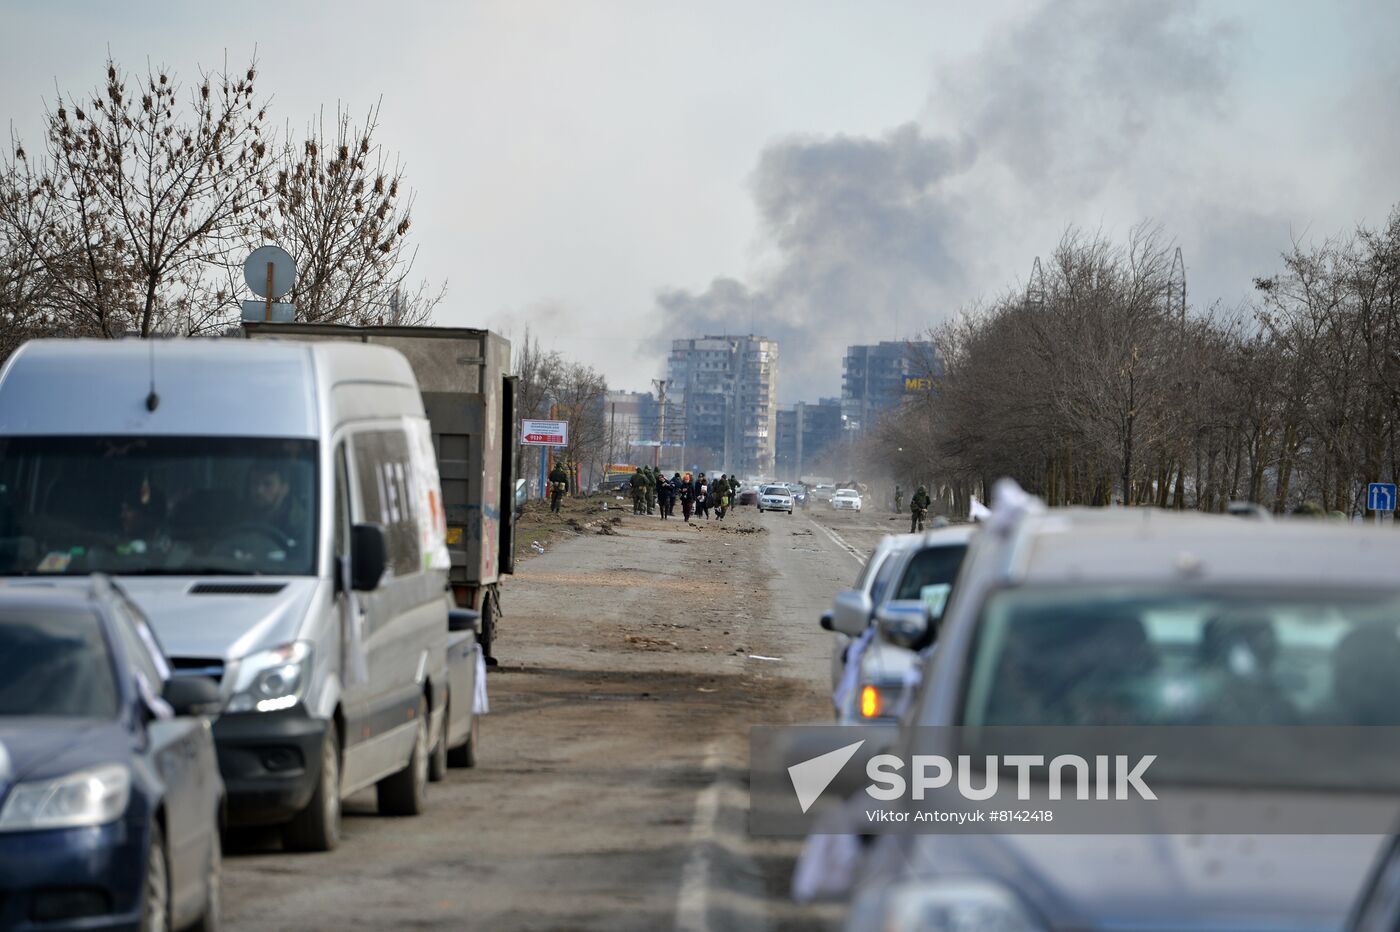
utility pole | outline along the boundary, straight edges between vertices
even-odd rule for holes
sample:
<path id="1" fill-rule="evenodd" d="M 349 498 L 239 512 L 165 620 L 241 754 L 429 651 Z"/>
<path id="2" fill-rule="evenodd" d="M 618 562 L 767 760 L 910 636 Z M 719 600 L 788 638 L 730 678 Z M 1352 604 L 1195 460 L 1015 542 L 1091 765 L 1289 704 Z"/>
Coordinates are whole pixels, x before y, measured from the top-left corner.
<path id="1" fill-rule="evenodd" d="M 654 379 L 650 380 L 657 390 L 660 409 L 658 433 L 658 445 L 655 450 L 654 467 L 659 468 L 662 445 L 665 441 L 666 411 L 666 390 L 669 383 L 667 379 Z"/>

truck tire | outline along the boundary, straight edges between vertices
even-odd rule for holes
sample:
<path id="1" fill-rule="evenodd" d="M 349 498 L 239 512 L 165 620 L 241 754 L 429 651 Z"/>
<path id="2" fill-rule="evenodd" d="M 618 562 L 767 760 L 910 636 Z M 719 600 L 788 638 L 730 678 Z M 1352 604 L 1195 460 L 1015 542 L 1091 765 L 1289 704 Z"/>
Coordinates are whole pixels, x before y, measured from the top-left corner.
<path id="1" fill-rule="evenodd" d="M 290 851 L 312 852 L 326 852 L 334 849 L 340 840 L 341 818 L 340 783 L 340 754 L 338 733 L 334 723 L 328 723 L 323 740 L 318 785 L 307 806 L 282 828 L 283 846 Z"/>
<path id="2" fill-rule="evenodd" d="M 379 813 L 386 815 L 408 816 L 421 814 L 426 806 L 431 736 L 426 699 L 420 694 L 416 719 L 417 727 L 413 746 L 408 760 L 403 769 L 379 781 L 376 787 Z"/>
<path id="3" fill-rule="evenodd" d="M 480 614 L 481 614 L 481 631 L 479 640 L 485 663 L 489 667 L 497 666 L 498 662 L 494 656 L 492 648 L 496 632 L 496 614 L 490 589 L 482 595 Z"/>

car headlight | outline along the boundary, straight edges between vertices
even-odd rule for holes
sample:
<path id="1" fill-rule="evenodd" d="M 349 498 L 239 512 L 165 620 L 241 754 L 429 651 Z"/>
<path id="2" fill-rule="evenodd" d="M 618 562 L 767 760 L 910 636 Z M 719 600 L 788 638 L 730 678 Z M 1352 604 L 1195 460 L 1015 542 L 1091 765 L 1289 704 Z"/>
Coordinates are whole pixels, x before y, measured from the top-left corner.
<path id="1" fill-rule="evenodd" d="M 227 707 L 227 712 L 266 712 L 290 709 L 300 701 L 310 672 L 311 647 L 307 642 L 298 641 L 244 657 L 238 664 L 231 698 Z"/>
<path id="2" fill-rule="evenodd" d="M 852 911 L 850 928 L 903 932 L 916 929 L 925 932 L 1040 932 L 1044 928 L 1009 890 L 995 883 L 977 880 L 938 880 L 934 881 L 901 883 L 882 890 L 873 890 L 858 899 Z"/>
<path id="3" fill-rule="evenodd" d="M 0 812 L 0 831 L 25 831 L 45 829 L 95 826 L 114 821 L 125 812 L 130 796 L 130 772 L 123 765 L 108 765 L 73 773 L 57 779 L 18 783 L 11 789 Z"/>

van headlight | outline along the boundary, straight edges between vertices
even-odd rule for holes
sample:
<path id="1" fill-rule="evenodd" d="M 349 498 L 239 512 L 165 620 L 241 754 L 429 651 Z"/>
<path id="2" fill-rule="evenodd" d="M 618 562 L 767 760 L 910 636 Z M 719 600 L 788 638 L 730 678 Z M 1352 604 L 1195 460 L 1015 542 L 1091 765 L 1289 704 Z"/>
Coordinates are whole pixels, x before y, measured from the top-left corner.
<path id="1" fill-rule="evenodd" d="M 108 765 L 76 772 L 56 779 L 18 783 L 11 789 L 0 812 L 0 832 L 98 826 L 118 819 L 126 810 L 130 796 L 130 772 L 123 765 Z"/>
<path id="2" fill-rule="evenodd" d="M 916 930 L 927 932 L 1042 932 L 1044 926 L 1034 918 L 1011 891 L 995 883 L 978 880 L 936 880 L 900 883 L 884 889 L 870 891 L 858 899 L 853 908 L 849 928 L 902 932 Z"/>
<path id="3" fill-rule="evenodd" d="M 245 657 L 238 663 L 231 697 L 226 710 L 231 713 L 252 711 L 267 712 L 289 709 L 297 705 L 304 693 L 305 686 L 310 674 L 311 650 L 309 643 L 298 641 Z"/>

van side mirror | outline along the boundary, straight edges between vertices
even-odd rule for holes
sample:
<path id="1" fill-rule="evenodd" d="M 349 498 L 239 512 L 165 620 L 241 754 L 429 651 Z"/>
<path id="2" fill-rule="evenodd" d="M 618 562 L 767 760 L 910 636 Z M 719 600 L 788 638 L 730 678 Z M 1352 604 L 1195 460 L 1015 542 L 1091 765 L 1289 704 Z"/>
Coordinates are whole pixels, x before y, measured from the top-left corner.
<path id="1" fill-rule="evenodd" d="M 859 637 L 870 623 L 873 606 L 870 596 L 862 590 L 847 590 L 839 593 L 834 597 L 832 613 L 832 625 L 834 630 L 852 637 Z"/>
<path id="2" fill-rule="evenodd" d="M 381 579 L 387 567 L 386 542 L 383 528 L 375 524 L 354 524 L 351 530 L 351 585 L 355 591 L 372 591 L 378 588 Z"/>
<path id="3" fill-rule="evenodd" d="M 882 605 L 874 616 L 881 637 L 894 646 L 916 651 L 931 644 L 936 639 L 937 625 L 926 605 L 920 600 L 892 600 Z"/>
<path id="4" fill-rule="evenodd" d="M 161 697 L 171 708 L 176 716 L 190 716 L 218 713 L 221 702 L 220 687 L 214 679 L 205 676 L 189 675 L 171 677 L 164 684 Z"/>

